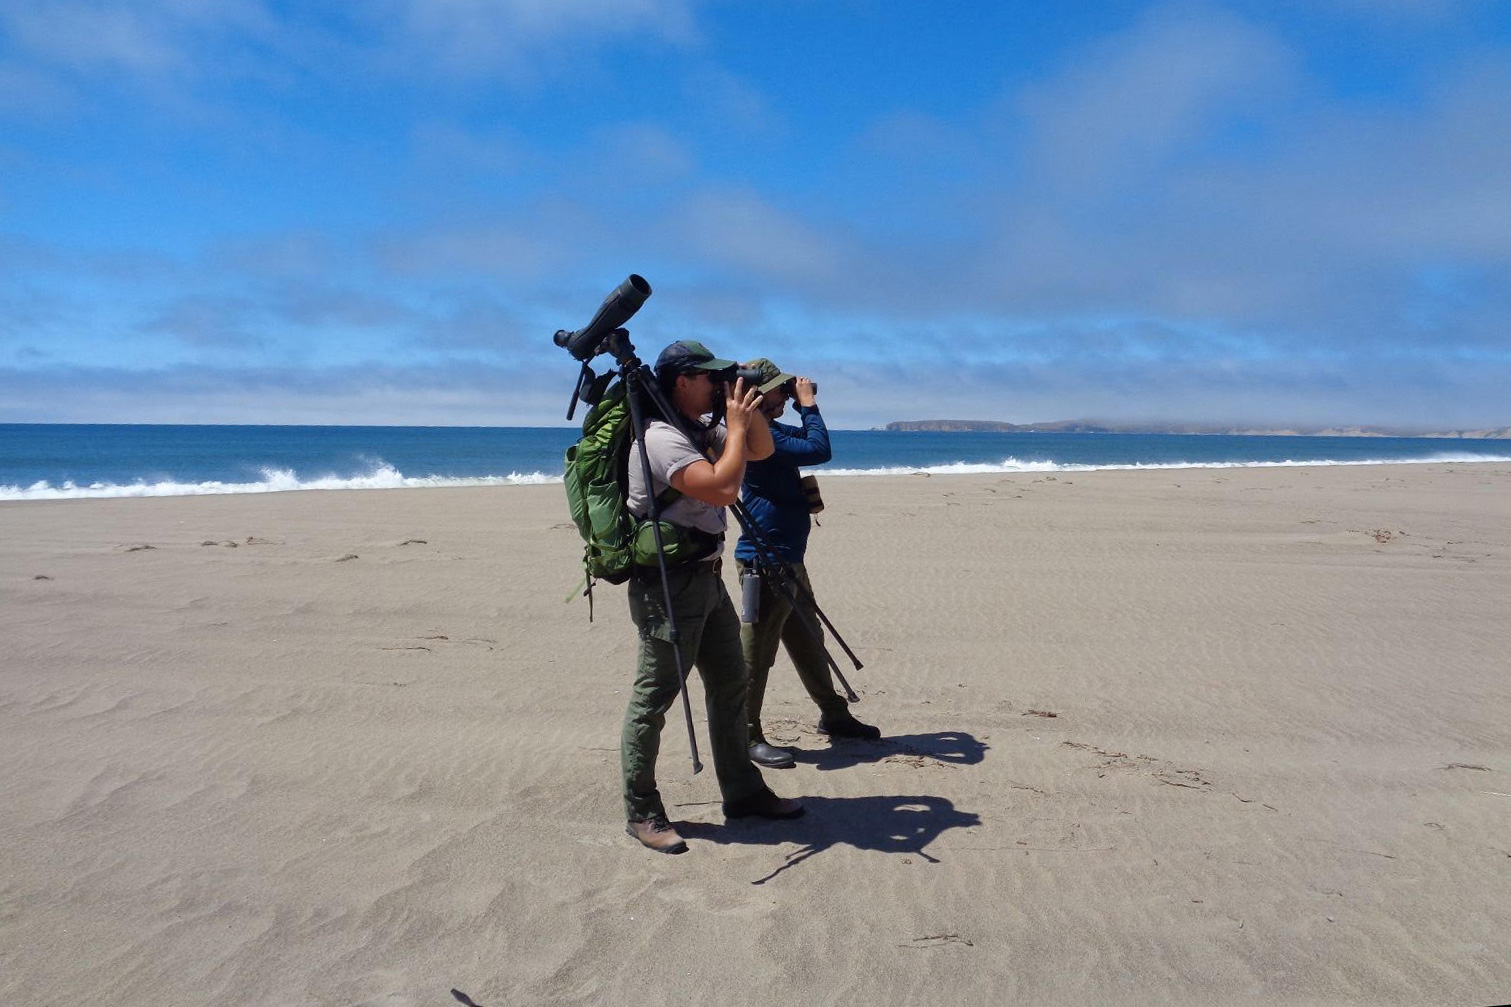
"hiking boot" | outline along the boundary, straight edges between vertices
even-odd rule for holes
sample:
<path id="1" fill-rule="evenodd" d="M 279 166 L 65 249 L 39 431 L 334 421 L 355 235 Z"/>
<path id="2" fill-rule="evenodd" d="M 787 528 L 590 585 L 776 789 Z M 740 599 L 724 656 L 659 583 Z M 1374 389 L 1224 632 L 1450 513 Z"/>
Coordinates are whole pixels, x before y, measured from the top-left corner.
<path id="1" fill-rule="evenodd" d="M 750 760 L 757 765 L 768 768 L 789 768 L 795 766 L 795 759 L 789 751 L 774 746 L 762 739 L 749 745 L 748 752 Z"/>
<path id="2" fill-rule="evenodd" d="M 770 819 L 791 819 L 799 817 L 805 812 L 800 800 L 780 798 L 768 789 L 764 789 L 751 796 L 734 801 L 724 801 L 723 812 L 727 819 L 755 816 Z"/>
<path id="3" fill-rule="evenodd" d="M 688 850 L 687 844 L 664 817 L 656 817 L 651 819 L 627 822 L 626 832 L 652 851 L 669 854 L 681 854 Z"/>
<path id="4" fill-rule="evenodd" d="M 835 717 L 821 717 L 817 729 L 819 733 L 835 737 L 856 738 L 866 740 L 879 740 L 882 734 L 878 728 L 864 723 L 846 713 Z"/>

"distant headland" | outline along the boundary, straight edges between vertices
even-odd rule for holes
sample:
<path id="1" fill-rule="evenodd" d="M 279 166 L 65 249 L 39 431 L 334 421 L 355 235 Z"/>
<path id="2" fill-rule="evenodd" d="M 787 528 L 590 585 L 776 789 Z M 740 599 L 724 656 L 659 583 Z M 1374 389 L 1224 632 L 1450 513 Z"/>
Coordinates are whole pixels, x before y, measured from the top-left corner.
<path id="1" fill-rule="evenodd" d="M 1072 420 L 1023 424 L 981 420 L 938 420 L 891 421 L 883 429 L 889 431 L 921 432 L 1088 433 L 1265 436 L 1394 437 L 1478 439 L 1511 439 L 1511 427 L 1448 431 L 1428 431 L 1420 429 L 1396 429 L 1367 426 L 1268 428 L 1179 423 L 1148 423 L 1122 424 L 1089 420 Z"/>

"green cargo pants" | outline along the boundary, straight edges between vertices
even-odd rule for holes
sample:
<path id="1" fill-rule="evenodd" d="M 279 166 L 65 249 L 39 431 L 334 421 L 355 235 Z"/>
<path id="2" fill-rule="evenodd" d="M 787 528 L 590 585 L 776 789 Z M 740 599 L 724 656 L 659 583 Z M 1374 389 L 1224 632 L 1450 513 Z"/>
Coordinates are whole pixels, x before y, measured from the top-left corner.
<path id="1" fill-rule="evenodd" d="M 817 638 L 789 603 L 764 576 L 759 593 L 759 609 L 757 622 L 741 625 L 741 644 L 749 676 L 746 700 L 749 739 L 751 743 L 764 740 L 760 719 L 767 682 L 779 642 L 784 646 L 804 687 L 820 711 L 821 718 L 838 717 L 846 712 L 848 703 L 836 690 L 824 653 L 821 627 Z M 811 586 L 804 564 L 789 564 L 798 579 L 812 596 Z M 753 567 L 741 560 L 738 565 L 741 585 Z M 799 599 L 809 613 L 815 626 L 820 625 L 811 605 L 802 602 L 802 593 L 798 592 Z"/>
<path id="2" fill-rule="evenodd" d="M 709 749 L 724 802 L 750 798 L 765 789 L 764 780 L 748 758 L 745 724 L 746 674 L 740 643 L 739 620 L 719 573 L 718 562 L 694 562 L 668 568 L 673 610 L 684 668 L 697 668 L 704 685 Z M 624 802 L 628 820 L 636 821 L 666 815 L 655 780 L 655 768 L 666 711 L 679 699 L 676 653 L 670 641 L 660 578 L 655 576 L 645 580 L 633 576 L 628 583 L 629 611 L 641 637 L 636 675 L 623 727 L 621 745 Z"/>

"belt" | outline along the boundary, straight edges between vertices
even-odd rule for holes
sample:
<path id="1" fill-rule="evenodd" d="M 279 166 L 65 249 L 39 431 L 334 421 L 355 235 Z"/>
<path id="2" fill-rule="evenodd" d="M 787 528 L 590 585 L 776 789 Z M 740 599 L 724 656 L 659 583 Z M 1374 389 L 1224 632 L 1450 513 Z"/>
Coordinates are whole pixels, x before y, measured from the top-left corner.
<path id="1" fill-rule="evenodd" d="M 668 564 L 666 568 L 668 577 L 674 577 L 680 575 L 694 575 L 704 572 L 720 575 L 722 571 L 722 556 L 717 556 L 709 560 L 699 560 L 677 564 Z M 659 580 L 660 573 L 658 566 L 635 566 L 631 576 L 638 581 L 649 582 Z"/>

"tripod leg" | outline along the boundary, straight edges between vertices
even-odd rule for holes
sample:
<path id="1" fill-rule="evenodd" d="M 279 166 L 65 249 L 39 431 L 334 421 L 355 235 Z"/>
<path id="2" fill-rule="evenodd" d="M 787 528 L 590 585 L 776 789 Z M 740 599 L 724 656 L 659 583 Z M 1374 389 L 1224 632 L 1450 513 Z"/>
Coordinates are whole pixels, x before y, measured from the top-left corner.
<path id="1" fill-rule="evenodd" d="M 683 661 L 678 630 L 676 626 L 664 549 L 659 522 L 659 506 L 656 499 L 645 440 L 646 425 L 640 407 L 637 371 L 627 368 L 622 378 L 626 383 L 626 393 L 629 399 L 633 435 L 639 447 L 639 459 L 643 478 L 649 500 L 649 514 L 655 543 L 663 600 L 670 638 L 675 660 L 694 774 L 701 772 L 703 767 L 700 760 L 687 687 L 688 670 Z"/>
<path id="2" fill-rule="evenodd" d="M 738 501 L 731 507 L 742 528 L 754 544 L 764 564 L 770 569 L 779 570 L 783 578 L 793 583 L 797 591 L 812 606 L 813 611 L 851 661 L 856 670 L 861 670 L 863 665 L 818 605 L 811 592 L 793 577 L 788 564 L 780 558 L 773 545 L 746 510 L 743 503 Z"/>
<path id="3" fill-rule="evenodd" d="M 837 663 L 826 651 L 830 666 L 832 672 L 844 690 L 847 698 L 852 703 L 859 702 L 859 697 L 845 678 Z"/>
<path id="4" fill-rule="evenodd" d="M 810 612 L 805 608 L 803 601 L 811 601 L 812 595 L 806 591 L 801 599 L 795 588 L 800 590 L 804 587 L 797 578 L 789 576 L 778 570 L 772 576 L 773 585 L 791 607 L 792 613 L 796 615 L 817 643 L 830 670 L 843 689 L 849 702 L 859 702 L 860 698 L 845 678 L 839 666 L 824 644 L 822 631 Z"/>

